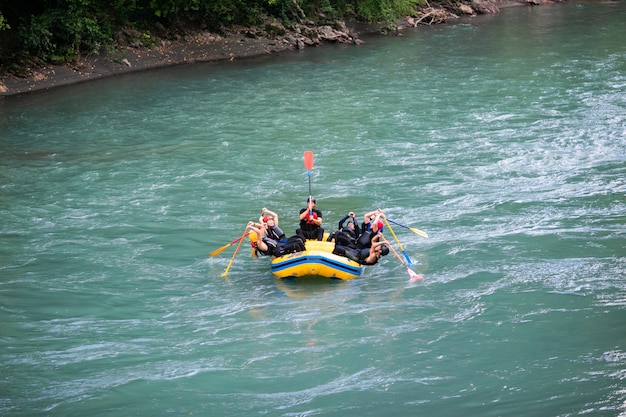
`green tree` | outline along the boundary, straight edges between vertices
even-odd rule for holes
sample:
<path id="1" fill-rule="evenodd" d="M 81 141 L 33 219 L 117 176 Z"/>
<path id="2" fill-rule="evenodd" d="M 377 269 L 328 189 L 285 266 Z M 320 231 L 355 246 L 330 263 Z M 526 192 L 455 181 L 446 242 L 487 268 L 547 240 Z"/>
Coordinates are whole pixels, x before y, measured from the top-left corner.
<path id="1" fill-rule="evenodd" d="M 282 20 L 287 24 L 305 19 L 325 23 L 337 19 L 373 22 L 391 22 L 400 16 L 413 14 L 417 5 L 426 0 L 112 0 L 104 2 L 100 0 L 30 0 L 8 1 L 0 2 L 0 58 L 3 62 L 31 58 L 54 62 L 66 62 L 77 58 L 82 53 L 96 52 L 104 45 L 113 42 L 114 32 L 126 26 L 134 27 L 152 39 L 151 32 L 156 23 L 168 27 L 197 25 L 215 30 L 233 25 L 249 26 L 259 24 L 264 14 Z"/>

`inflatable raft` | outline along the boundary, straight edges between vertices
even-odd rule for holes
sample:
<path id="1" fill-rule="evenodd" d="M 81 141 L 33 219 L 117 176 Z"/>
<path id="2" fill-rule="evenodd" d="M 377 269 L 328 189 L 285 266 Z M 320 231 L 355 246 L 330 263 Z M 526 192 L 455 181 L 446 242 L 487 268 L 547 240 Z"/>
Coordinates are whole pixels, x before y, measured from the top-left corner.
<path id="1" fill-rule="evenodd" d="M 291 278 L 307 276 L 319 276 L 332 279 L 349 280 L 355 278 L 360 277 L 364 268 L 362 265 L 347 258 L 333 254 L 334 242 L 308 240 L 304 243 L 307 250 L 273 258 L 271 264 L 271 268 L 273 275 L 279 278 Z"/>

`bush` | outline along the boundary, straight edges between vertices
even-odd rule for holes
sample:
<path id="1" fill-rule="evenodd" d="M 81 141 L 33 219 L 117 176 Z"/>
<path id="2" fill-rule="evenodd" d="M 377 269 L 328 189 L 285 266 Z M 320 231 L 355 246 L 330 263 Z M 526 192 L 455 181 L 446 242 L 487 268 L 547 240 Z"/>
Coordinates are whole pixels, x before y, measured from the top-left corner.
<path id="1" fill-rule="evenodd" d="M 10 26 L 3 15 L 1 11 L 0 12 L 0 31 L 6 30 L 11 28 Z"/>
<path id="2" fill-rule="evenodd" d="M 112 39 L 109 31 L 105 30 L 95 19 L 56 11 L 36 16 L 31 16 L 30 20 L 20 25 L 18 29 L 18 42 L 17 49 L 19 57 L 33 56 L 46 61 L 52 61 L 56 63 L 69 62 L 76 59 L 81 52 L 96 53 L 103 43 Z"/>
<path id="3" fill-rule="evenodd" d="M 252 26 L 261 23 L 264 13 L 288 23 L 306 18 L 320 22 L 341 19 L 371 22 L 391 22 L 400 16 L 414 14 L 416 5 L 426 0 L 112 0 L 105 2 L 98 0 L 57 0 L 49 2 L 22 2 L 18 0 L 2 6 L 0 13 L 0 51 L 5 59 L 35 57 L 44 61 L 65 62 L 74 60 L 82 53 L 90 53 L 98 51 L 100 47 L 111 43 L 114 31 L 122 27 L 134 27 L 147 34 L 156 23 L 170 25 L 177 23 L 187 26 L 192 23 L 215 30 L 234 25 Z M 153 45 L 156 40 L 147 35 L 144 44 Z"/>

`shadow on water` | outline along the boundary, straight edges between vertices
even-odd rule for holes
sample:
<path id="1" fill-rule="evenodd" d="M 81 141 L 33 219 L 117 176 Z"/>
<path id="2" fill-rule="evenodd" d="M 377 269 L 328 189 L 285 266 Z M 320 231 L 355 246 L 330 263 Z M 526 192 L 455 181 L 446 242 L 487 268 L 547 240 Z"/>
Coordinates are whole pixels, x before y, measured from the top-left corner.
<path id="1" fill-rule="evenodd" d="M 274 281 L 277 288 L 289 297 L 299 299 L 313 297 L 329 291 L 335 291 L 339 289 L 346 289 L 349 285 L 349 281 L 337 279 L 330 279 L 322 277 L 310 276 L 305 276 L 301 277 L 280 279 L 275 277 Z"/>

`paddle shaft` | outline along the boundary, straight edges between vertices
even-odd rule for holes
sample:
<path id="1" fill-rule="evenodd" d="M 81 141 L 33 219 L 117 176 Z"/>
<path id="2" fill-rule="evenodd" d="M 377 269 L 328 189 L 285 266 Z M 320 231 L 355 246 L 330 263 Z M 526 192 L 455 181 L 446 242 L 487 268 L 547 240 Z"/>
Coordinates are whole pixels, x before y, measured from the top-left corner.
<path id="1" fill-rule="evenodd" d="M 388 220 L 384 216 L 383 219 L 388 227 L 394 238 L 400 249 L 401 249 L 406 260 L 409 265 L 413 263 L 401 244 L 395 233 L 391 227 Z"/>
<path id="2" fill-rule="evenodd" d="M 309 202 L 312 201 L 311 181 L 311 179 L 310 170 L 309 172 L 308 170 L 308 176 L 309 194 Z M 312 211 L 311 209 L 310 212 Z"/>
<path id="3" fill-rule="evenodd" d="M 309 202 L 312 201 L 311 176 L 311 171 L 313 167 L 314 163 L 314 156 L 312 151 L 305 151 L 303 156 L 305 168 L 307 169 L 308 180 L 309 192 Z M 312 210 L 309 210 L 309 214 L 312 215 Z"/>
<path id="4" fill-rule="evenodd" d="M 238 244 L 225 270 L 221 276 L 222 277 L 226 277 L 230 268 L 231 267 L 236 256 L 239 250 L 244 239 L 240 239 Z M 247 233 L 247 228 L 245 233 L 244 231 L 244 237 L 243 235 L 244 238 Z"/>
<path id="5" fill-rule="evenodd" d="M 415 228 L 404 225 L 390 219 L 388 221 L 394 224 L 407 229 L 414 233 L 415 233 L 425 238 L 428 238 L 428 234 L 425 232 Z"/>
<path id="6" fill-rule="evenodd" d="M 402 259 L 395 249 L 389 244 L 390 245 L 387 245 L 394 254 L 396 257 L 400 262 L 406 269 L 409 276 L 410 280 L 422 280 L 422 277 L 410 269 L 406 262 L 402 260 Z"/>
<path id="7" fill-rule="evenodd" d="M 232 245 L 243 239 L 247 236 L 247 231 L 245 234 L 225 245 L 215 250 L 208 255 L 212 257 L 218 255 Z"/>
<path id="8" fill-rule="evenodd" d="M 389 244 L 387 245 L 394 254 L 398 260 L 399 260 L 402 265 L 406 267 L 407 266 L 405 261 L 401 258 L 397 251 Z"/>

